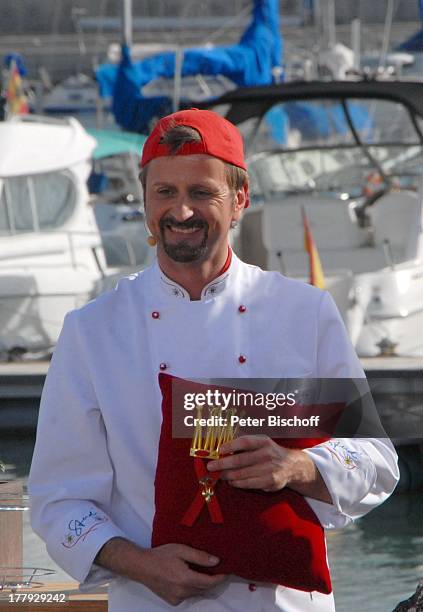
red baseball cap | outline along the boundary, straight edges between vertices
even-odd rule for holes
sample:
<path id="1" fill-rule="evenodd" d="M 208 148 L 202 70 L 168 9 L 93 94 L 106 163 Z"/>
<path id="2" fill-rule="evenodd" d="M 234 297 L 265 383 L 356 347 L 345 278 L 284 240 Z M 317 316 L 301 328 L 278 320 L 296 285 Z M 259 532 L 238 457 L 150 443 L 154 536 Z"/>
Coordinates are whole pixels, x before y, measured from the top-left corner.
<path id="1" fill-rule="evenodd" d="M 174 125 L 184 125 L 195 129 L 201 137 L 201 141 L 184 144 L 175 154 L 182 155 L 207 154 L 246 170 L 244 155 L 243 139 L 238 129 L 232 123 L 213 111 L 192 108 L 173 113 L 159 120 L 145 142 L 142 151 L 141 167 L 143 167 L 154 158 L 171 155 L 168 145 L 161 142 L 162 135 Z"/>

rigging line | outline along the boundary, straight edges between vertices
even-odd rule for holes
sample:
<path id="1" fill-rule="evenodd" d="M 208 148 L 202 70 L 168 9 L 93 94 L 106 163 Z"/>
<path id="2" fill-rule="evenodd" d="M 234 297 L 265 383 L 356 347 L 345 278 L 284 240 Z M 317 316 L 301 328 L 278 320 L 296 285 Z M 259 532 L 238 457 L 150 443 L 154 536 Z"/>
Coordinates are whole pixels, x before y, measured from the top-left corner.
<path id="1" fill-rule="evenodd" d="M 244 18 L 250 15 L 252 10 L 251 3 L 245 7 L 236 15 L 232 17 L 226 21 L 225 25 L 221 26 L 213 32 L 202 42 L 199 44 L 205 46 L 214 42 L 228 29 L 233 26 L 235 26 Z"/>
<path id="2" fill-rule="evenodd" d="M 188 2 L 185 0 L 185 4 L 182 9 L 181 16 L 182 18 L 186 18 L 190 16 L 193 8 L 197 3 L 197 0 L 189 0 Z"/>

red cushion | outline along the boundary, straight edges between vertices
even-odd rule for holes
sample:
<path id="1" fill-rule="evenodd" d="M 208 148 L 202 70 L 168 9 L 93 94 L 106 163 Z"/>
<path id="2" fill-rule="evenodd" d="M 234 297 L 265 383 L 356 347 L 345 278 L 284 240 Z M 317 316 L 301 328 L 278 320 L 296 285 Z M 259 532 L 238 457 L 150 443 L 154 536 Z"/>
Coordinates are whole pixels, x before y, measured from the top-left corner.
<path id="1" fill-rule="evenodd" d="M 304 591 L 317 591 L 327 594 L 332 591 L 329 571 L 327 563 L 324 531 L 315 514 L 302 495 L 287 488 L 273 493 L 235 488 L 221 480 L 216 483 L 215 496 L 223 517 L 223 523 L 213 523 L 208 506 L 203 499 L 201 509 L 192 527 L 180 524 L 200 490 L 194 466 L 194 458 L 190 456 L 191 439 L 172 438 L 172 383 L 177 379 L 167 374 L 159 374 L 159 381 L 163 399 L 162 403 L 163 421 L 160 440 L 155 485 L 155 503 L 156 509 L 153 524 L 152 547 L 170 543 L 182 543 L 220 557 L 220 563 L 212 568 L 194 568 L 209 573 L 233 574 L 250 581 L 275 583 Z M 322 442 L 324 439 L 274 440 L 284 446 L 303 448 Z"/>

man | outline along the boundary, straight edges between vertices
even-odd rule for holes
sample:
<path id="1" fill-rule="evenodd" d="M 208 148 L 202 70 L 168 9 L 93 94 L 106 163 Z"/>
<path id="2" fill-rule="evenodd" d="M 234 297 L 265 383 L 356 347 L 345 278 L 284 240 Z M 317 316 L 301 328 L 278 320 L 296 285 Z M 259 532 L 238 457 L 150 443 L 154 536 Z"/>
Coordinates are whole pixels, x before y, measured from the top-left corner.
<path id="1" fill-rule="evenodd" d="M 53 559 L 86 587 L 109 580 L 109 610 L 123 612 L 165 610 L 176 604 L 184 611 L 267 610 L 297 611 L 334 609 L 333 596 L 262 584 L 251 590 L 247 582 L 232 576 L 211 576 L 192 570 L 188 563 L 212 567 L 220 562 L 205 552 L 175 543 L 150 549 L 151 527 L 154 514 L 154 482 L 161 423 L 161 398 L 157 375 L 162 371 L 187 378 L 363 377 L 363 372 L 330 295 L 308 285 L 243 264 L 229 249 L 228 233 L 248 203 L 248 186 L 241 135 L 231 123 L 211 112 L 192 109 L 161 119 L 147 140 L 143 150 L 141 178 L 145 195 L 146 222 L 157 245 L 157 262 L 149 269 L 121 281 L 116 289 L 67 316 L 44 389 L 36 446 L 29 484 L 33 529 L 42 536 Z M 264 436 L 246 436 L 229 443 L 225 452 L 243 451 L 208 465 L 210 470 L 222 469 L 222 476 L 235 487 L 275 491 L 287 486 L 305 496 L 324 527 L 340 527 L 379 504 L 392 492 L 398 478 L 395 450 L 387 440 L 337 440 L 302 451 L 282 448 Z M 355 466 L 347 470 L 346 458 Z"/>

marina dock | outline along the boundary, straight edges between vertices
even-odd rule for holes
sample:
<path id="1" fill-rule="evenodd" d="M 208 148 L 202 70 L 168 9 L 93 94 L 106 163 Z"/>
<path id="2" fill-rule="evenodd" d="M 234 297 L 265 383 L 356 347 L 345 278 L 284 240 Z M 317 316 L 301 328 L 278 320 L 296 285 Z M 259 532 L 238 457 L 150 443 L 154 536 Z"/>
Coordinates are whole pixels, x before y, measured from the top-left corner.
<path id="1" fill-rule="evenodd" d="M 392 377 L 418 378 L 423 376 L 423 357 L 399 357 L 394 356 L 390 357 L 378 357 L 362 358 L 361 362 L 368 378 L 381 377 L 387 376 Z"/>
<path id="2" fill-rule="evenodd" d="M 38 406 L 43 386 L 49 365 L 48 361 L 0 363 L 0 432 L 25 429 L 30 430 L 36 428 L 38 413 Z M 405 397 L 408 397 L 413 407 L 423 419 L 423 358 L 381 357 L 363 358 L 361 361 L 371 386 L 373 382 L 378 384 L 378 388 L 383 387 L 383 395 L 389 398 L 398 395 L 398 406 L 404 408 Z M 377 391 L 375 401 L 378 406 L 377 395 L 381 395 Z M 411 406 L 406 406 L 408 413 Z M 392 406 L 388 409 L 392 411 Z"/>
<path id="3" fill-rule="evenodd" d="M 49 364 L 48 360 L 38 362 L 12 363 L 0 363 L 0 433 L 12 430 L 35 430 L 38 417 L 38 406 Z"/>

